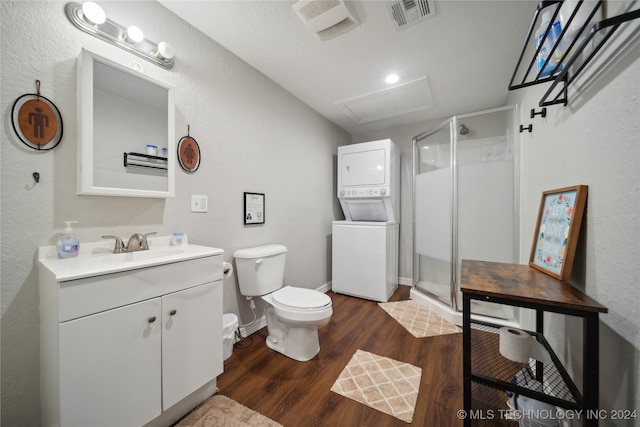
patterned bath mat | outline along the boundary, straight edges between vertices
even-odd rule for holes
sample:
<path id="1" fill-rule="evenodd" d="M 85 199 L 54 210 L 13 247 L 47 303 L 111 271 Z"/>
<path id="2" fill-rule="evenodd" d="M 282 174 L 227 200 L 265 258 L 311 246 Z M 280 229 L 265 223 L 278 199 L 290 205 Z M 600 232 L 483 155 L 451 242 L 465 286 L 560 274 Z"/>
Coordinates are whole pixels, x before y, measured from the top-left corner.
<path id="1" fill-rule="evenodd" d="M 361 350 L 357 350 L 332 387 L 331 391 L 366 405 L 372 408 L 397 418 L 408 423 L 412 421 L 419 390 L 422 369 L 413 365 L 377 355 Z"/>
<path id="2" fill-rule="evenodd" d="M 282 425 L 274 421 L 259 413 L 254 411 L 227 397 L 222 395 L 214 395 L 188 414 L 176 424 L 172 427 L 276 427 L 282 427 Z"/>
<path id="3" fill-rule="evenodd" d="M 420 338 L 431 336 L 450 334 L 463 332 L 460 328 L 441 317 L 431 310 L 412 300 L 403 301 L 379 303 L 380 307 L 396 320 L 415 337 Z"/>

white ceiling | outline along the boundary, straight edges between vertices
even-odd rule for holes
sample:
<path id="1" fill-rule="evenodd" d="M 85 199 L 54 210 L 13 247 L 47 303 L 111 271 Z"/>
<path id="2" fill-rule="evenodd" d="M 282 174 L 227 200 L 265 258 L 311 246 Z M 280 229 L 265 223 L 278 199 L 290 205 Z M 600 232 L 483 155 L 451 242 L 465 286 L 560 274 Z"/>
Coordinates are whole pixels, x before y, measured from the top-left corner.
<path id="1" fill-rule="evenodd" d="M 323 42 L 299 19 L 292 7 L 295 1 L 273 0 L 251 1 L 184 1 L 160 0 L 161 4 L 260 71 L 335 124 L 353 134 L 455 115 L 503 105 L 507 95 L 507 87 L 537 4 L 537 0 L 443 0 L 435 1 L 436 15 L 397 31 L 383 0 L 350 1 L 360 23 L 349 31 Z M 432 97 L 433 107 L 390 117 L 359 123 L 335 103 L 390 88 L 383 79 L 392 71 L 402 78 L 395 86 L 425 78 Z"/>

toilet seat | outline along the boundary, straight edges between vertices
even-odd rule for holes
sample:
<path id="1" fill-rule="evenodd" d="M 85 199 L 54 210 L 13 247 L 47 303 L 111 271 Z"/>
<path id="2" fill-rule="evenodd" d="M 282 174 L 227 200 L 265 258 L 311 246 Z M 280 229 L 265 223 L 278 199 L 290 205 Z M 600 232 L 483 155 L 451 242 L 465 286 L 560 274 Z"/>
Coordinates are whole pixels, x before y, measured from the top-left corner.
<path id="1" fill-rule="evenodd" d="M 331 305 L 331 301 L 330 297 L 323 293 L 312 289 L 294 287 L 290 286 L 285 286 L 271 294 L 274 303 L 284 308 L 299 310 L 307 310 L 323 308 Z"/>

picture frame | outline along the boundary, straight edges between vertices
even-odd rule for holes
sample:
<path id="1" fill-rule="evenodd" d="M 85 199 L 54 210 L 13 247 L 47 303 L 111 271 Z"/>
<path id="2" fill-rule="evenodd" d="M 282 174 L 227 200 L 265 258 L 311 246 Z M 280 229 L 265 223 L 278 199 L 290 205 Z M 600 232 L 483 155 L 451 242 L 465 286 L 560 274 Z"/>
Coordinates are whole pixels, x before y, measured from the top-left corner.
<path id="1" fill-rule="evenodd" d="M 571 276 L 576 247 L 587 199 L 588 185 L 576 185 L 543 192 L 539 209 L 529 261 L 529 266 L 545 273 L 562 281 L 568 281 Z"/>
<path id="2" fill-rule="evenodd" d="M 244 225 L 257 224 L 265 224 L 265 194 L 263 193 L 244 192 Z"/>

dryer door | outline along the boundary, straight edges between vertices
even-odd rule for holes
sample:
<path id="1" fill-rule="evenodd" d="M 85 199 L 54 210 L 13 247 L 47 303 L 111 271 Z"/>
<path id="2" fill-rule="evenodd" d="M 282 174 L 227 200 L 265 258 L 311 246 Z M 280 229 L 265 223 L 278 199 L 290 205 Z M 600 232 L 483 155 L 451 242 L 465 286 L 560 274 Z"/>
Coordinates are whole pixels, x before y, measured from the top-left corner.
<path id="1" fill-rule="evenodd" d="M 340 175 L 341 181 L 340 186 L 360 186 L 385 185 L 385 149 L 376 149 L 374 150 L 342 154 Z"/>

